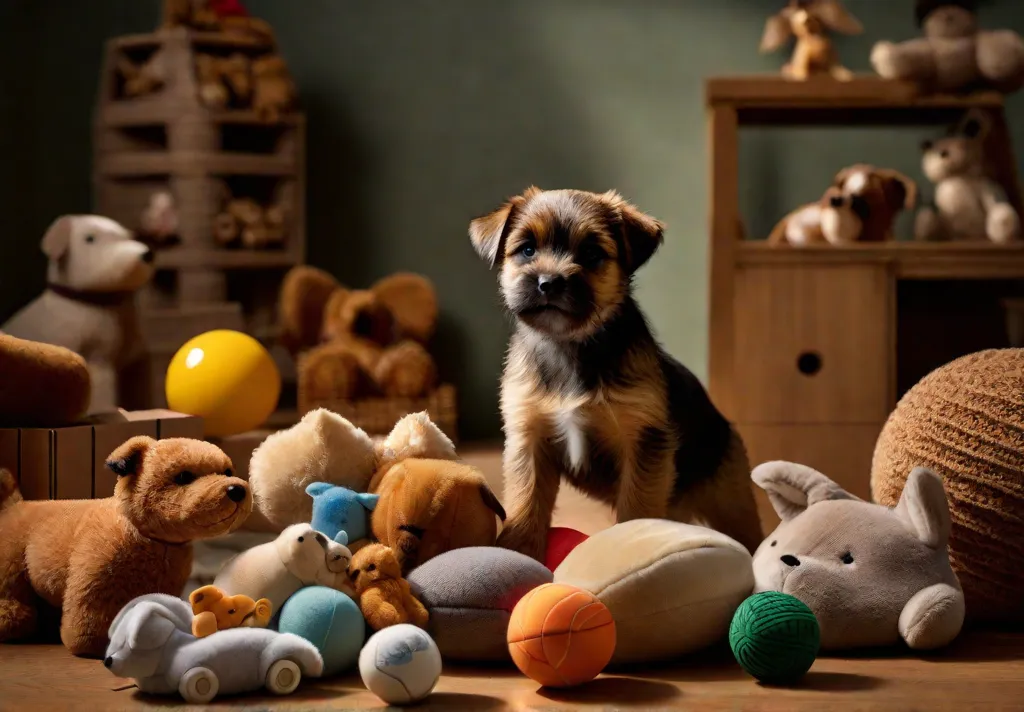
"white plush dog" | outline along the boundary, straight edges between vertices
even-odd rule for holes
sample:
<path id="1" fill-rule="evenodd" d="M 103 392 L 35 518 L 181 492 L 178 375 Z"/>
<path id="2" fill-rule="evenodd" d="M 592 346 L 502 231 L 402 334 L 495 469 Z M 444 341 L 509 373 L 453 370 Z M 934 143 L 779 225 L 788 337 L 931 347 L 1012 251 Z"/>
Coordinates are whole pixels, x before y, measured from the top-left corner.
<path id="1" fill-rule="evenodd" d="M 116 410 L 118 398 L 118 371 L 139 354 L 140 344 L 137 329 L 134 295 L 153 275 L 153 253 L 146 245 L 133 239 L 129 231 L 113 220 L 98 215 L 67 215 L 56 220 L 43 237 L 41 248 L 49 260 L 46 290 L 3 325 L 2 330 L 16 337 L 63 346 L 80 354 L 87 361 L 92 379 L 91 413 Z"/>
<path id="2" fill-rule="evenodd" d="M 191 632 L 192 610 L 184 601 L 164 594 L 152 594 L 136 598 L 124 607 L 112 623 L 108 632 L 110 640 L 103 664 L 119 677 L 133 678 L 142 692 L 168 694 L 177 691 L 189 703 L 207 703 L 219 694 L 233 694 L 258 690 L 263 687 L 277 694 L 288 694 L 295 690 L 303 676 L 320 677 L 323 669 L 322 657 L 314 645 L 297 635 L 256 628 L 238 628 L 221 631 L 203 638 L 196 638 Z"/>

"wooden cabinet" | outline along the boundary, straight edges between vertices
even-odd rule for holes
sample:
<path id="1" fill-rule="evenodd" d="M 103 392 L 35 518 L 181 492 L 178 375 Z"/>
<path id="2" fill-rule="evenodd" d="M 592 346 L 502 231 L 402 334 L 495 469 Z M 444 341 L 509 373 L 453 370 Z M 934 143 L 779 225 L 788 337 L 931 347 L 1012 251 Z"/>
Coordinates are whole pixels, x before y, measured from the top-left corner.
<path id="1" fill-rule="evenodd" d="M 935 350 L 935 342 L 897 345 L 897 334 L 921 334 L 923 330 L 908 330 L 906 320 L 923 316 L 896 303 L 906 282 L 956 282 L 977 293 L 979 284 L 1024 279 L 1024 245 L 995 245 L 985 241 L 961 243 L 897 242 L 792 248 L 743 239 L 738 201 L 738 132 L 744 125 L 839 126 L 951 123 L 971 108 L 990 112 L 994 126 L 989 139 L 1002 148 L 991 152 L 997 177 L 1020 212 L 1021 198 L 1000 95 L 991 92 L 965 96 L 922 96 L 912 85 L 866 77 L 847 82 L 820 80 L 793 82 L 774 77 L 710 79 L 705 86 L 711 136 L 711 241 L 709 390 L 713 399 L 737 427 L 746 444 L 753 466 L 769 460 L 790 460 L 817 468 L 857 496 L 870 498 L 870 466 L 876 439 L 897 399 L 897 375 L 906 364 L 899 354 Z M 762 492 L 756 488 L 765 532 L 774 528 L 778 520 Z"/>

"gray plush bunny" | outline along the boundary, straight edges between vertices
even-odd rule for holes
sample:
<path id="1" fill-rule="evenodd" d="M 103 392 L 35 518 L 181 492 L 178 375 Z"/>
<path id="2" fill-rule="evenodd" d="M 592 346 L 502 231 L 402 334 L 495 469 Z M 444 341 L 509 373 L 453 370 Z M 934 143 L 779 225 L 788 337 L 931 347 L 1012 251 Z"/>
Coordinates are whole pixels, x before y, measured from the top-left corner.
<path id="1" fill-rule="evenodd" d="M 302 676 L 317 677 L 323 672 L 323 662 L 319 652 L 311 643 L 296 635 L 257 628 L 237 628 L 218 632 L 203 638 L 197 638 L 191 634 L 192 611 L 188 604 L 176 597 L 162 594 L 152 594 L 133 599 L 119 612 L 108 632 L 110 640 L 103 664 L 119 677 L 133 678 L 142 692 L 164 694 L 178 692 L 189 703 L 207 703 L 218 694 L 233 694 L 257 690 L 263 687 L 277 694 L 289 694 L 297 688 Z"/>
<path id="2" fill-rule="evenodd" d="M 764 489 L 782 521 L 756 551 L 753 560 L 755 591 L 779 591 L 793 595 L 809 606 L 819 621 L 823 650 L 895 644 L 902 638 L 911 649 L 929 649 L 946 645 L 958 635 L 965 617 L 964 595 L 948 560 L 947 545 L 951 523 L 941 478 L 925 468 L 917 468 L 910 474 L 897 506 L 892 509 L 858 499 L 812 468 L 782 461 L 758 465 L 751 475 L 756 484 Z"/>

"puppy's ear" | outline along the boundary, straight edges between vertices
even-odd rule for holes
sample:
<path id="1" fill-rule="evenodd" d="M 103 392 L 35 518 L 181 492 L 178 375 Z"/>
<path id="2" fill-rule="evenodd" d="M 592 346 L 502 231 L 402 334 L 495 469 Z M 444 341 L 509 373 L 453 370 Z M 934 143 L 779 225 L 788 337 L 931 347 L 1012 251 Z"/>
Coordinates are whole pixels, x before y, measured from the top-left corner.
<path id="1" fill-rule="evenodd" d="M 42 251 L 50 260 L 57 260 L 64 256 L 70 245 L 74 216 L 65 215 L 56 219 L 49 227 L 41 242 Z"/>
<path id="2" fill-rule="evenodd" d="M 503 205 L 495 211 L 487 215 L 474 219 L 469 225 L 469 235 L 474 248 L 479 255 L 493 268 L 503 259 L 506 239 L 513 223 L 516 214 L 526 203 L 530 199 L 541 192 L 539 188 L 532 186 L 521 195 L 512 197 Z"/>
<path id="3" fill-rule="evenodd" d="M 664 224 L 639 210 L 615 191 L 608 191 L 603 197 L 615 212 L 621 224 L 623 241 L 625 252 L 620 258 L 628 273 L 632 274 L 646 263 L 663 242 Z"/>
<path id="4" fill-rule="evenodd" d="M 148 436 L 137 436 L 130 439 L 117 448 L 107 459 L 106 466 L 119 477 L 132 476 L 137 474 L 141 469 L 146 452 L 156 441 Z"/>

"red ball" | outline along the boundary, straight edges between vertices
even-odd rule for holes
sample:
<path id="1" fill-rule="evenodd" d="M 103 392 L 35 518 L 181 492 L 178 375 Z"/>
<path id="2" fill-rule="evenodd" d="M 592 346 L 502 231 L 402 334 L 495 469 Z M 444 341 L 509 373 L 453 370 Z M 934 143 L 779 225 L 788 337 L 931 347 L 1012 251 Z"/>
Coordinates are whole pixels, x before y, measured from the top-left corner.
<path id="1" fill-rule="evenodd" d="M 571 551 L 588 538 L 588 535 L 573 529 L 564 527 L 552 527 L 548 533 L 547 548 L 545 558 L 545 566 L 553 572 L 568 555 Z"/>

